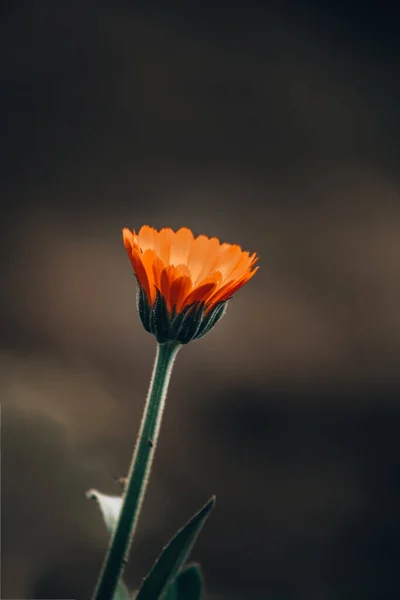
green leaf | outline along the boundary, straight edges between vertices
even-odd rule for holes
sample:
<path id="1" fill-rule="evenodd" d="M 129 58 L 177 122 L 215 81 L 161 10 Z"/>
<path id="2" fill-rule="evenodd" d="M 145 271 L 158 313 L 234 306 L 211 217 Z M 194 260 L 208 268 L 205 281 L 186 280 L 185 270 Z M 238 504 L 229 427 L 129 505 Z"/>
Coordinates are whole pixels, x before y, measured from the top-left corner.
<path id="1" fill-rule="evenodd" d="M 98 490 L 93 489 L 86 491 L 86 496 L 88 499 L 92 499 L 96 501 L 102 513 L 107 530 L 110 535 L 112 535 L 116 526 L 122 506 L 122 498 L 118 496 L 112 496 L 100 493 Z M 127 587 L 124 582 L 120 580 L 112 600 L 131 600 L 131 596 Z"/>
<path id="2" fill-rule="evenodd" d="M 195 514 L 187 524 L 180 530 L 177 533 L 163 550 L 149 574 L 145 579 L 135 600 L 160 600 L 170 584 L 174 580 L 189 554 L 197 538 L 215 503 L 214 495 L 209 501 L 199 512 Z M 176 587 L 176 593 L 173 585 L 173 590 L 167 592 L 166 600 L 181 600 L 180 596 L 175 595 L 179 590 L 179 586 Z M 182 586 L 183 591 L 188 579 L 193 579 L 193 574 L 184 578 Z M 189 596 L 187 600 L 193 600 Z M 192 598 L 196 599 L 196 595 Z"/>
<path id="3" fill-rule="evenodd" d="M 203 583 L 199 564 L 193 563 L 184 567 L 183 567 L 174 580 L 169 586 L 166 592 L 162 595 L 162 600 L 201 600 Z"/>
<path id="4" fill-rule="evenodd" d="M 203 583 L 202 577 L 199 565 L 195 564 L 191 564 L 182 569 L 176 578 L 173 584 L 176 589 L 176 600 L 201 600 Z"/>
<path id="5" fill-rule="evenodd" d="M 175 581 L 168 586 L 168 587 L 166 591 L 162 596 L 162 600 L 178 600 L 177 593 L 177 589 L 175 585 Z"/>

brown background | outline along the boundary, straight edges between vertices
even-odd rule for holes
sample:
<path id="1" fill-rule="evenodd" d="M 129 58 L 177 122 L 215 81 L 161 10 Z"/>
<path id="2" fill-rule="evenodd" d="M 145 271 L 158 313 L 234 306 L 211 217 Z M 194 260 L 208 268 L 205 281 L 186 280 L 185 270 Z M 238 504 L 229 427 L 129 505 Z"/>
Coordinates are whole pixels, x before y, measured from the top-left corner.
<path id="1" fill-rule="evenodd" d="M 1 351 L 2 423 L 2 598 L 89 598 L 106 548 L 106 533 L 95 505 L 85 500 L 85 490 L 93 486 L 108 494 L 119 492 L 112 475 L 125 475 L 144 402 L 155 350 L 154 340 L 141 328 L 135 309 L 135 282 L 119 234 L 122 226 L 185 226 L 260 253 L 260 272 L 230 303 L 227 315 L 209 336 L 184 348 L 178 357 L 150 487 L 127 575 L 130 586 L 137 585 L 168 538 L 214 492 L 218 503 L 191 556 L 202 563 L 210 599 L 239 600 L 385 600 L 399 597 L 400 480 L 399 476 L 400 234 L 400 179 L 398 171 L 398 75 L 397 14 L 352 3 L 238 3 L 209 2 L 165 5 L 147 2 L 5 2 L 1 23 L 3 52 L 1 113 L 6 124 L 1 164 L 1 237 L 3 322 Z"/>

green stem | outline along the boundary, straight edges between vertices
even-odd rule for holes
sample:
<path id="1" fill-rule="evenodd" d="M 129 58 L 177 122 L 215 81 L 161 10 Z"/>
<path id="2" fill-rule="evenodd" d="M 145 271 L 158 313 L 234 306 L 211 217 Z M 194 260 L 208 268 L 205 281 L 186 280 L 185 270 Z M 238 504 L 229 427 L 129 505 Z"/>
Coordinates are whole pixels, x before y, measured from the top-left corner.
<path id="1" fill-rule="evenodd" d="M 129 472 L 124 500 L 118 522 L 109 547 L 93 598 L 95 600 L 112 600 L 118 582 L 128 558 L 130 548 L 138 520 L 142 503 L 148 483 L 150 471 L 159 433 L 163 410 L 174 359 L 180 347 L 180 343 L 172 342 L 158 344 L 152 377 L 138 437 Z"/>

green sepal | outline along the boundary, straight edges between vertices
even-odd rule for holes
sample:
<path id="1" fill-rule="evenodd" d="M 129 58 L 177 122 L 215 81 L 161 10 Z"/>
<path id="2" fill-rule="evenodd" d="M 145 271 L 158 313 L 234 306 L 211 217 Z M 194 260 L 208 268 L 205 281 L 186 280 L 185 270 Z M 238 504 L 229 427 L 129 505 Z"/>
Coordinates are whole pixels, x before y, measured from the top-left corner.
<path id="1" fill-rule="evenodd" d="M 95 500 L 99 507 L 101 512 L 108 532 L 111 536 L 114 532 L 122 506 L 123 499 L 118 496 L 111 496 L 100 493 L 98 490 L 92 489 L 86 492 L 86 497 L 89 499 Z M 132 600 L 132 597 L 125 583 L 121 578 L 113 596 L 113 600 Z"/>
<path id="2" fill-rule="evenodd" d="M 196 339 L 200 338 L 207 334 L 210 330 L 224 315 L 226 311 L 227 307 L 227 301 L 222 301 L 216 305 L 213 309 L 206 314 L 196 335 Z"/>
<path id="3" fill-rule="evenodd" d="M 161 600 L 166 592 L 169 585 L 173 582 L 182 566 L 186 560 L 197 538 L 215 503 L 214 495 L 205 506 L 189 520 L 187 524 L 181 529 L 177 533 L 163 550 L 149 574 L 144 580 L 142 585 L 135 600 Z M 171 597 L 175 600 L 174 596 Z"/>
<path id="4" fill-rule="evenodd" d="M 176 341 L 182 344 L 187 344 L 192 340 L 205 336 L 216 323 L 224 314 L 226 309 L 227 301 L 220 302 L 209 311 L 206 312 L 205 302 L 195 302 L 187 306 L 182 310 L 177 313 L 175 305 L 170 315 L 165 299 L 161 293 L 156 287 L 156 298 L 154 304 L 150 306 L 145 292 L 138 281 L 137 303 L 137 307 L 142 324 L 147 331 L 155 336 L 158 342 L 162 344 L 168 341 Z"/>
<path id="5" fill-rule="evenodd" d="M 137 308 L 140 318 L 145 329 L 147 332 L 152 333 L 150 326 L 150 309 L 147 298 L 145 292 L 142 287 L 138 281 L 137 290 Z"/>
<path id="6" fill-rule="evenodd" d="M 200 310 L 201 305 L 195 302 L 187 306 L 177 314 L 174 305 L 173 310 L 170 320 L 170 333 L 171 337 L 179 341 L 180 343 L 185 344 L 189 342 L 194 336 L 200 324 L 201 315 Z"/>
<path id="7" fill-rule="evenodd" d="M 188 306 L 184 309 L 177 313 L 176 312 L 176 308 L 174 305 L 170 320 L 170 333 L 172 338 L 178 339 L 181 329 L 183 322 L 187 312 L 193 308 L 193 304 Z"/>
<path id="8" fill-rule="evenodd" d="M 169 334 L 170 324 L 170 318 L 164 297 L 157 288 L 156 291 L 156 299 L 150 313 L 150 319 L 149 319 L 151 331 L 159 343 L 164 343 L 171 339 Z"/>
<path id="9" fill-rule="evenodd" d="M 182 344 L 186 344 L 195 338 L 198 330 L 201 324 L 203 313 L 203 305 L 199 303 L 195 303 L 189 306 L 182 323 L 179 334 L 178 339 Z"/>

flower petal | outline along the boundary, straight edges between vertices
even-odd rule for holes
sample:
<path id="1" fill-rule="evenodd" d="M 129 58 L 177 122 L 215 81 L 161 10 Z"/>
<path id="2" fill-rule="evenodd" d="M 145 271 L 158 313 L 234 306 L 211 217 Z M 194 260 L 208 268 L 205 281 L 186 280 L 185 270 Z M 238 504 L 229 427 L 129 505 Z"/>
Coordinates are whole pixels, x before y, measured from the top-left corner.
<path id="1" fill-rule="evenodd" d="M 159 254 L 161 259 L 166 266 L 170 263 L 170 257 L 171 243 L 174 233 L 172 229 L 168 228 L 162 228 L 159 233 Z"/>
<path id="2" fill-rule="evenodd" d="M 181 311 L 182 305 L 185 298 L 189 293 L 192 287 L 192 282 L 190 276 L 178 276 L 172 283 L 170 289 L 170 301 L 172 309 L 175 307 L 177 313 Z"/>
<path id="3" fill-rule="evenodd" d="M 209 300 L 209 305 L 210 307 L 222 301 L 226 300 L 241 287 L 250 279 L 252 278 L 258 269 L 258 267 L 251 271 L 238 280 L 232 280 L 227 283 L 218 290 L 216 292 Z"/>
<path id="4" fill-rule="evenodd" d="M 254 265 L 258 259 L 256 255 L 242 250 L 238 245 L 219 242 L 218 238 L 211 238 L 201 235 L 195 239 L 190 229 L 182 228 L 175 232 L 169 228 L 164 228 L 159 231 L 144 224 L 137 234 L 125 227 L 122 232 L 124 244 L 138 280 L 151 306 L 156 302 L 156 289 L 158 289 L 164 298 L 167 309 L 170 313 L 174 310 L 178 312 L 184 310 L 187 306 L 196 302 L 205 304 L 208 311 L 221 302 L 227 299 L 253 276 L 257 270 Z"/>
<path id="5" fill-rule="evenodd" d="M 147 249 L 142 256 L 142 263 L 146 271 L 147 276 L 148 280 L 150 301 L 152 304 L 156 298 L 156 290 L 154 274 L 153 265 L 158 259 L 157 253 L 152 249 Z"/>
<path id="6" fill-rule="evenodd" d="M 138 236 L 139 246 L 144 253 L 147 249 L 151 249 L 159 252 L 159 243 L 158 241 L 159 235 L 157 230 L 144 224 L 139 231 Z"/>
<path id="7" fill-rule="evenodd" d="M 215 289 L 217 285 L 216 283 L 211 281 L 200 286 L 195 288 L 185 299 L 182 305 L 182 309 L 189 305 L 195 302 L 199 302 L 206 301 L 206 298 L 212 294 Z"/>
<path id="8" fill-rule="evenodd" d="M 196 285 L 200 281 L 210 274 L 212 265 L 214 264 L 220 244 L 218 238 L 208 238 L 205 236 L 200 235 L 194 240 L 188 259 L 188 266 L 191 273 L 193 284 Z"/>
<path id="9" fill-rule="evenodd" d="M 238 245 L 224 245 L 228 247 L 223 248 L 223 246 L 220 247 L 218 255 L 218 268 L 221 272 L 225 281 L 227 280 L 232 272 L 237 266 L 240 262 L 242 258 L 243 253 L 241 249 Z"/>
<path id="10" fill-rule="evenodd" d="M 175 266 L 170 265 L 165 267 L 161 273 L 160 288 L 161 293 L 164 298 L 169 312 L 172 312 L 172 307 L 170 299 L 170 293 L 171 287 L 173 280 L 179 277 L 179 272 Z"/>
<path id="11" fill-rule="evenodd" d="M 193 233 L 187 228 L 180 228 L 173 236 L 171 242 L 169 262 L 172 265 L 187 264 L 188 259 L 189 255 L 194 239 Z"/>
<path id="12" fill-rule="evenodd" d="M 160 292 L 161 282 L 161 274 L 165 266 L 161 259 L 157 256 L 152 265 L 153 279 L 155 288 L 157 288 Z"/>
<path id="13" fill-rule="evenodd" d="M 151 297 L 148 277 L 144 265 L 143 265 L 141 256 L 135 248 L 128 254 L 130 259 L 135 273 L 137 277 L 139 283 L 145 292 L 150 303 L 151 301 Z"/>
<path id="14" fill-rule="evenodd" d="M 128 251 L 134 247 L 134 236 L 132 232 L 132 231 L 127 228 L 123 228 L 122 233 L 124 246 Z"/>

